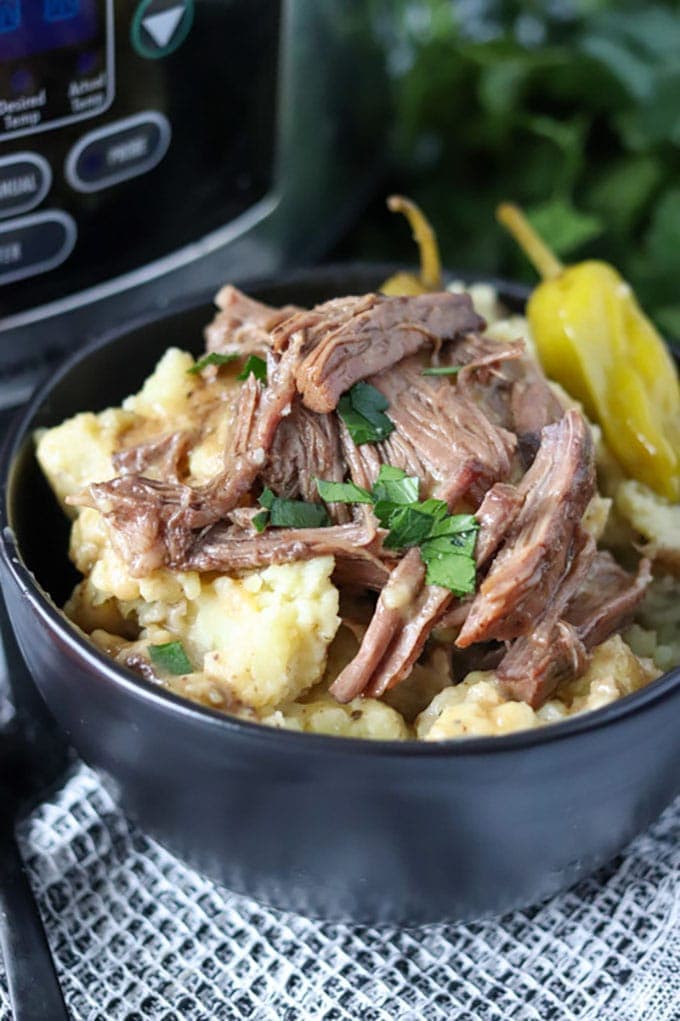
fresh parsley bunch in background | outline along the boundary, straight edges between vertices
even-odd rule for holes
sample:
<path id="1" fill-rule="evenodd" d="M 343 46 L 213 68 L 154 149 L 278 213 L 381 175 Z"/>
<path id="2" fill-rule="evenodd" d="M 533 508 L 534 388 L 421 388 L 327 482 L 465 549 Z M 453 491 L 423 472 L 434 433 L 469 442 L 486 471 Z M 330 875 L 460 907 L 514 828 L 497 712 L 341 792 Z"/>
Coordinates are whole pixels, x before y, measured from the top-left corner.
<path id="1" fill-rule="evenodd" d="M 557 254 L 573 262 L 586 256 L 611 260 L 634 286 L 644 306 L 667 334 L 680 337 L 680 14 L 678 3 L 609 2 L 594 0 L 523 3 L 498 0 L 394 0 L 376 21 L 387 50 L 394 97 L 392 185 L 420 203 L 437 230 L 446 266 L 534 281 L 530 269 L 494 221 L 494 206 L 504 198 L 520 203 Z M 415 261 L 408 233 L 376 204 L 347 253 Z"/>

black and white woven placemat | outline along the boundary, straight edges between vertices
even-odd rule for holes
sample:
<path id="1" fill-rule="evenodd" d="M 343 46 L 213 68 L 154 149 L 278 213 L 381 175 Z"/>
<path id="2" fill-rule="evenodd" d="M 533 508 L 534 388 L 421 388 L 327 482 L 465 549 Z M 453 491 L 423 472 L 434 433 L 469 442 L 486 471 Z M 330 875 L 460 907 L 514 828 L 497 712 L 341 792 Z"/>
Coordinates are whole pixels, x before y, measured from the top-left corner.
<path id="1" fill-rule="evenodd" d="M 564 1021 L 678 1021 L 680 1017 L 680 800 L 652 828 L 595 877 L 544 904 L 491 921 L 408 930 L 324 924 L 270 910 L 221 889 L 186 868 L 133 827 L 115 807 L 92 772 L 83 766 L 57 795 L 22 824 L 21 842 L 73 1021 L 266 1021 Z M 10 1019 L 6 985 L 0 972 L 0 1021 Z"/>

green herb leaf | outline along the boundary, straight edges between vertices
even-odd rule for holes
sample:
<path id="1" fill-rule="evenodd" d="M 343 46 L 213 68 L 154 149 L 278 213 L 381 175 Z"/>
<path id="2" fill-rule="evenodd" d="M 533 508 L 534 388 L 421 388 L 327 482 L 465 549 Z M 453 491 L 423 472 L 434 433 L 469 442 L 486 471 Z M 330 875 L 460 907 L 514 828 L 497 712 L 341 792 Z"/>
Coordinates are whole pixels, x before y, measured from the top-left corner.
<path id="1" fill-rule="evenodd" d="M 389 517 L 388 522 L 389 532 L 384 541 L 384 547 L 391 549 L 399 549 L 421 544 L 429 536 L 433 523 L 433 519 L 431 515 L 421 510 L 417 505 L 396 508 Z"/>
<path id="2" fill-rule="evenodd" d="M 152 660 L 161 670 L 174 675 L 179 675 L 191 673 L 193 668 L 181 641 L 177 640 L 161 644 L 149 646 L 149 653 Z"/>
<path id="3" fill-rule="evenodd" d="M 439 519 L 433 528 L 432 537 L 443 535 L 457 535 L 461 537 L 471 532 L 476 533 L 479 528 L 479 524 L 476 518 L 472 514 L 442 515 L 439 513 Z M 444 501 L 435 501 L 439 503 Z"/>
<path id="4" fill-rule="evenodd" d="M 378 442 L 386 438 L 394 429 L 394 424 L 384 412 L 389 406 L 387 399 L 373 386 L 364 382 L 358 382 L 339 399 L 338 412 L 347 427 L 354 442 L 358 445 L 369 442 Z"/>
<path id="5" fill-rule="evenodd" d="M 253 526 L 258 533 L 263 532 L 269 521 L 269 512 L 265 509 L 256 514 L 252 519 Z"/>
<path id="6" fill-rule="evenodd" d="M 440 520 L 449 516 L 448 507 L 445 501 L 435 498 L 431 498 L 422 502 L 420 505 L 422 511 L 431 515 L 436 520 Z"/>
<path id="7" fill-rule="evenodd" d="M 372 503 L 373 501 L 371 494 L 351 481 L 344 483 L 323 480 L 316 478 L 315 481 L 318 493 L 325 502 L 332 503 Z"/>
<path id="8" fill-rule="evenodd" d="M 430 543 L 425 543 L 421 548 L 421 557 L 427 566 L 426 575 L 426 584 L 436 584 L 448 589 L 458 596 L 465 595 L 474 592 L 476 581 L 476 565 L 472 557 L 454 551 L 447 554 L 441 553 L 431 554 L 428 548 Z"/>
<path id="9" fill-rule="evenodd" d="M 270 513 L 270 522 L 272 526 L 279 527 L 307 528 L 324 527 L 331 523 L 325 508 L 322 504 L 276 498 L 273 503 Z"/>
<path id="10" fill-rule="evenodd" d="M 200 359 L 186 371 L 190 374 L 199 374 L 205 368 L 212 365 L 220 366 L 228 364 L 236 360 L 240 357 L 237 353 L 223 354 L 216 352 L 212 352 L 200 358 Z"/>
<path id="11" fill-rule="evenodd" d="M 428 560 L 453 553 L 457 555 L 473 557 L 476 538 L 476 532 L 470 532 L 463 535 L 452 535 L 430 536 L 423 545 L 423 559 Z"/>
<path id="12" fill-rule="evenodd" d="M 331 523 L 325 508 L 322 504 L 286 499 L 278 497 L 266 486 L 257 502 L 269 513 L 269 524 L 275 527 L 293 527 L 297 528 L 324 527 Z M 255 516 L 260 520 L 260 515 Z"/>
<path id="13" fill-rule="evenodd" d="M 421 374 L 424 376 L 451 376 L 456 375 L 461 371 L 464 366 L 462 365 L 451 365 L 447 366 L 431 366 L 423 370 Z"/>
<path id="14" fill-rule="evenodd" d="M 558 197 L 536 206 L 527 208 L 527 215 L 531 223 L 540 235 L 546 238 L 551 248 L 560 256 L 566 255 L 603 233 L 604 225 L 599 217 L 576 209 L 568 199 Z"/>
<path id="15" fill-rule="evenodd" d="M 407 474 L 404 470 L 386 463 L 380 466 L 380 467 L 376 482 L 398 481 L 406 478 Z"/>
<path id="16" fill-rule="evenodd" d="M 270 511 L 276 497 L 272 490 L 265 486 L 257 502 L 263 507 Z"/>
<path id="17" fill-rule="evenodd" d="M 410 477 L 402 470 L 389 465 L 382 465 L 372 491 L 373 498 L 377 502 L 387 502 L 399 505 L 407 505 L 417 501 L 419 492 L 419 479 L 415 477 Z"/>
<path id="18" fill-rule="evenodd" d="M 264 382 L 267 380 L 267 370 L 266 361 L 257 355 L 250 355 L 247 359 L 242 370 L 237 376 L 237 380 L 242 381 L 246 380 L 250 374 L 253 374 L 257 380 Z"/>

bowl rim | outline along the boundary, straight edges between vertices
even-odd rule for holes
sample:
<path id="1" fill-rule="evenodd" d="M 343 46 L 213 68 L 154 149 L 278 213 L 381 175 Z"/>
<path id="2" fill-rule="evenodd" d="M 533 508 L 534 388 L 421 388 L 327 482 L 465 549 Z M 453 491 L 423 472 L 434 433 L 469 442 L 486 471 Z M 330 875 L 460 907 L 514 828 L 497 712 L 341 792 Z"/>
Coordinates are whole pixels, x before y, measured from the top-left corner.
<path id="1" fill-rule="evenodd" d="M 605 728 L 624 718 L 647 710 L 676 694 L 680 686 L 680 664 L 633 693 L 621 697 L 606 705 L 553 723 L 500 735 L 452 738 L 439 741 L 367 739 L 296 731 L 242 719 L 192 701 L 146 679 L 119 664 L 98 649 L 80 629 L 66 617 L 24 562 L 10 519 L 9 502 L 17 456 L 29 438 L 32 422 L 53 390 L 83 360 L 127 334 L 159 320 L 194 311 L 210 302 L 210 294 L 196 293 L 190 297 L 122 323 L 105 332 L 70 355 L 36 389 L 12 420 L 0 449 L 0 485 L 3 493 L 0 502 L 0 557 L 23 598 L 89 669 L 103 675 L 111 684 L 163 711 L 208 727 L 222 729 L 225 734 L 282 746 L 282 750 L 324 749 L 324 754 L 364 754 L 373 758 L 414 757 L 454 758 L 527 750 Z M 238 285 L 246 292 L 313 283 L 350 271 L 382 272 L 394 268 L 394 264 L 370 263 L 335 263 L 296 271 L 268 279 L 249 281 Z M 450 278 L 494 284 L 519 301 L 528 294 L 528 287 L 468 272 L 446 275 Z M 678 347 L 669 345 L 678 358 Z"/>

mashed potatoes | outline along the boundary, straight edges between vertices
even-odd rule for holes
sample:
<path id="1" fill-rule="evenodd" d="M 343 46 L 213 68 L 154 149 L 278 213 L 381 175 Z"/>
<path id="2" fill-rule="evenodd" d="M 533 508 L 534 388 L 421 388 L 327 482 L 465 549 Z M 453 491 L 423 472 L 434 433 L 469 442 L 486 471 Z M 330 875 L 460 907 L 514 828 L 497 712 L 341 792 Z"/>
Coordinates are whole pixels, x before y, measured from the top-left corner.
<path id="1" fill-rule="evenodd" d="M 533 728 L 607 705 L 619 697 L 634 692 L 661 673 L 650 659 L 639 659 L 618 634 L 594 649 L 587 671 L 580 677 L 560 686 L 557 696 L 536 711 L 525 703 L 507 700 L 503 697 L 494 672 L 471 672 L 461 684 L 448 687 L 435 697 L 428 707 L 416 720 L 416 733 L 419 738 L 429 741 L 468 736 L 498 735 Z"/>
<path id="2" fill-rule="evenodd" d="M 494 672 L 470 672 L 461 684 L 452 685 L 449 655 L 436 644 L 414 668 L 410 677 L 381 700 L 361 697 L 341 706 L 327 692 L 331 681 L 356 652 L 361 631 L 340 624 L 338 591 L 332 581 L 333 556 L 245 571 L 235 577 L 158 569 L 143 577 L 134 577 L 112 543 L 108 524 L 96 509 L 81 509 L 72 526 L 70 556 L 83 577 L 65 608 L 67 615 L 108 655 L 183 696 L 241 717 L 292 730 L 362 738 L 439 740 L 479 735 L 495 735 L 544 725 L 603 705 L 636 690 L 680 660 L 680 614 L 677 579 L 680 568 L 680 506 L 670 506 L 645 487 L 623 478 L 597 437 L 602 494 L 592 500 L 583 524 L 597 539 L 604 534 L 613 546 L 638 541 L 654 554 L 664 570 L 652 586 L 635 624 L 624 638 L 616 635 L 595 649 L 585 675 L 558 688 L 554 697 L 538 711 L 504 697 Z M 189 354 L 171 348 L 138 393 L 125 400 L 120 408 L 81 414 L 38 436 L 38 459 L 60 503 L 90 483 L 114 478 L 113 451 L 177 429 L 191 430 L 195 436 L 188 457 L 188 481 L 196 486 L 216 476 L 233 426 L 233 404 L 238 385 L 229 366 L 208 387 L 203 377 L 187 374 L 194 361 Z M 492 288 L 477 284 L 470 289 L 475 303 L 491 324 L 489 333 L 501 341 L 528 335 L 525 319 L 501 317 Z M 180 675 L 165 670 L 152 660 L 151 647 L 181 641 L 192 670 Z"/>

